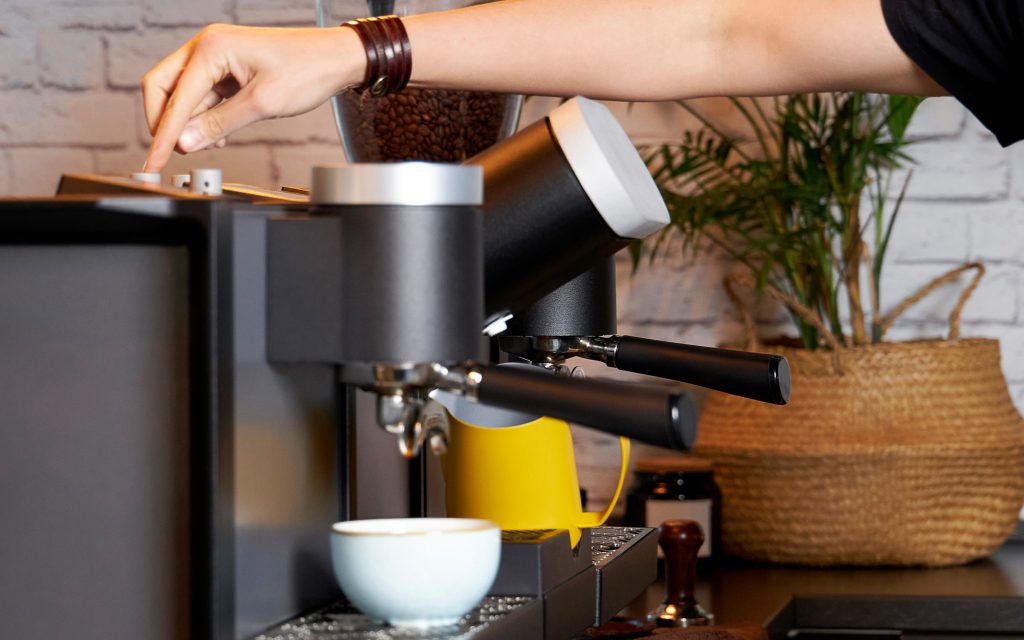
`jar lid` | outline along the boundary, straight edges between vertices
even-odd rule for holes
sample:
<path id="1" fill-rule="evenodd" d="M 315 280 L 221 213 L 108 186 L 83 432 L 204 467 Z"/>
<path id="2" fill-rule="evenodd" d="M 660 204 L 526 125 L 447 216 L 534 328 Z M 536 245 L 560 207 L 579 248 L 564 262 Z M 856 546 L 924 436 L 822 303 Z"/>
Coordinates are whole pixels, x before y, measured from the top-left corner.
<path id="1" fill-rule="evenodd" d="M 638 473 L 666 474 L 671 473 L 709 473 L 713 471 L 713 466 L 711 460 L 690 456 L 673 456 L 669 457 L 649 458 L 637 460 L 634 466 L 634 471 Z"/>
<path id="2" fill-rule="evenodd" d="M 417 206 L 480 205 L 483 201 L 483 172 L 480 166 L 421 162 L 398 162 L 392 163 L 340 164 L 313 167 L 310 196 L 311 203 L 322 205 L 406 205 Z"/>

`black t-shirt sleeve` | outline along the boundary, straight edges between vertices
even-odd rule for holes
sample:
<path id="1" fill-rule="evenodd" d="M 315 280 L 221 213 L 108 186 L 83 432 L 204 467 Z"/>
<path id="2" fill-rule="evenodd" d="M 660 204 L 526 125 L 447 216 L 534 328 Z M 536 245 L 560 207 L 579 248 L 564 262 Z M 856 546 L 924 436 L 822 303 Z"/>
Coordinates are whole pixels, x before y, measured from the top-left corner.
<path id="1" fill-rule="evenodd" d="M 1024 138 L 1024 85 L 1020 76 L 1020 69 L 1024 47 L 1024 2 L 1020 0 L 881 0 L 885 21 L 896 42 L 909 57 L 941 86 L 960 101 L 1006 146 Z"/>

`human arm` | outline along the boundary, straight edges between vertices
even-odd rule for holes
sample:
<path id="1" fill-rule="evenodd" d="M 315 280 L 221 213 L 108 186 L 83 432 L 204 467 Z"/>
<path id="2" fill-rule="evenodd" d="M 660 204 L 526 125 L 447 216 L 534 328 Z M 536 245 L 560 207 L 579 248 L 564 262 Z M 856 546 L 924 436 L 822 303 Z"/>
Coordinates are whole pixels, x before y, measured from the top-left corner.
<path id="1" fill-rule="evenodd" d="M 596 98 L 627 100 L 656 100 L 729 95 L 770 95 L 804 91 L 857 90 L 930 95 L 943 91 L 904 54 L 888 33 L 878 0 L 773 0 L 507 0 L 453 11 L 403 17 L 413 49 L 412 86 L 551 95 L 585 95 Z M 352 29 L 255 29 L 221 26 L 205 30 L 151 71 L 143 81 L 147 121 L 155 135 L 146 169 L 161 170 L 175 145 L 187 152 L 213 145 L 233 131 L 259 119 L 299 114 L 315 107 L 334 94 L 363 80 L 365 61 L 359 41 Z"/>
<path id="2" fill-rule="evenodd" d="M 582 95 L 603 99 L 644 101 L 715 96 L 774 95 L 806 91 L 853 90 L 913 94 L 939 94 L 941 90 L 906 57 L 888 33 L 878 0 L 635 0 L 508 0 L 452 12 L 414 16 L 405 19 L 414 51 L 413 85 L 486 90 L 544 95 Z"/>

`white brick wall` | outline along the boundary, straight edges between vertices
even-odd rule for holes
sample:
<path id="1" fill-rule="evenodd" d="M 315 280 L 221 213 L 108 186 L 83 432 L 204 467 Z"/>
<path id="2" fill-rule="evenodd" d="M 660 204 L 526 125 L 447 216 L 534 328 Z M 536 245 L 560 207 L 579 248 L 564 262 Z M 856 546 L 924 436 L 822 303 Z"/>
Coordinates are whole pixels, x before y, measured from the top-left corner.
<path id="1" fill-rule="evenodd" d="M 314 0 L 180 0 L 174 3 L 161 0 L 0 0 L 0 195 L 51 195 L 61 172 L 82 171 L 125 174 L 141 169 L 149 140 L 141 108 L 139 82 L 143 74 L 209 22 L 308 25 L 315 24 Z M 339 161 L 340 153 L 329 108 L 323 108 L 301 117 L 264 123 L 238 134 L 226 149 L 175 158 L 167 172 L 181 172 L 199 166 L 222 166 L 227 180 L 267 185 L 308 183 L 308 169 L 316 161 Z"/>
<path id="2" fill-rule="evenodd" d="M 314 0 L 0 0 L 0 195 L 51 194 L 62 170 L 125 174 L 141 168 L 149 137 L 143 120 L 137 86 L 142 74 L 206 23 L 216 21 L 256 24 L 313 25 Z M 894 238 L 882 295 L 886 308 L 930 278 L 969 259 L 983 260 L 991 272 L 964 312 L 965 334 L 994 336 L 1003 340 L 1003 367 L 1019 406 L 1024 402 L 1024 144 L 1005 151 L 954 100 L 927 100 L 912 128 L 923 139 L 912 151 L 919 161 Z M 704 344 L 739 340 L 743 330 L 720 290 L 721 277 L 731 266 L 714 256 L 691 264 L 675 255 L 630 276 L 625 260 L 620 266 L 620 332 Z M 223 167 L 227 179 L 265 185 L 305 184 L 312 164 L 341 159 L 329 109 L 323 108 L 300 118 L 264 123 L 234 136 L 226 149 L 175 159 L 169 171 L 178 172 L 203 165 Z M 658 142 L 693 122 L 671 106 L 612 104 L 614 110 L 638 143 Z M 907 314 L 892 332 L 897 339 L 944 333 L 946 316 L 959 291 L 950 285 Z M 615 453 L 611 440 L 597 438 L 581 442 L 581 472 L 597 501 L 606 494 Z M 760 320 L 785 328 L 784 314 L 766 304 L 758 312 Z M 533 105 L 533 118 L 553 103 Z"/>

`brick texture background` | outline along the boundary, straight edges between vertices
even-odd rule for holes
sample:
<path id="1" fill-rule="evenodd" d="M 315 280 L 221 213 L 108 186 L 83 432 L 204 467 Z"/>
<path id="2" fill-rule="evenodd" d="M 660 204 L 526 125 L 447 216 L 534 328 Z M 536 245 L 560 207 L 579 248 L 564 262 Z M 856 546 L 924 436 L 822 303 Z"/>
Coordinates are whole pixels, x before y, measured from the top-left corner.
<path id="1" fill-rule="evenodd" d="M 0 20 L 0 195 L 52 194 L 60 172 L 85 171 L 122 175 L 141 169 L 149 139 L 142 115 L 138 83 L 144 72 L 207 23 L 219 21 L 258 25 L 311 25 L 315 22 L 313 0 L 4 0 Z M 883 311 L 933 276 L 968 260 L 983 260 L 990 272 L 964 312 L 964 334 L 1001 338 L 1004 370 L 1017 406 L 1024 403 L 1024 145 L 1005 150 L 952 99 L 927 100 L 912 127 L 921 140 L 911 151 L 918 162 L 902 217 L 897 226 L 883 285 Z M 732 267 L 718 256 L 706 255 L 695 261 L 677 252 L 631 276 L 626 261 L 620 263 L 620 333 L 710 345 L 740 339 L 741 327 L 720 289 L 721 277 Z M 302 117 L 259 124 L 233 137 L 225 149 L 175 159 L 167 173 L 179 173 L 198 166 L 222 167 L 226 180 L 263 185 L 306 184 L 311 165 L 342 160 L 329 109 L 324 107 Z M 688 122 L 669 105 L 611 105 L 638 145 L 673 138 Z M 960 287 L 947 286 L 906 315 L 893 332 L 895 339 L 942 335 Z M 580 437 L 580 472 L 598 500 L 605 495 L 617 454 L 612 438 Z M 765 323 L 784 325 L 785 315 L 767 307 L 758 314 Z M 552 103 L 535 99 L 524 119 L 536 117 Z M 596 376 L 609 372 L 589 367 Z"/>

